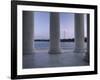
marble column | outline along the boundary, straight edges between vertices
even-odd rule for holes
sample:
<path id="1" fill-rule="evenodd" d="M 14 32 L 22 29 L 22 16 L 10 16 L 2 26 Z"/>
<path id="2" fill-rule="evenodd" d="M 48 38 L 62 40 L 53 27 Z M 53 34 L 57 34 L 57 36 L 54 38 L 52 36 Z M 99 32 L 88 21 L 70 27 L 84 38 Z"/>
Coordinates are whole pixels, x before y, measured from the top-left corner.
<path id="1" fill-rule="evenodd" d="M 89 62 L 89 55 L 90 57 L 89 50 L 89 34 L 87 34 L 87 50 L 85 54 L 85 58 L 84 56 L 85 61 Z M 90 15 L 88 14 L 86 14 L 86 20 L 87 18 L 86 22 L 87 20 L 87 32 L 89 32 L 90 22 L 89 18 L 90 20 Z"/>
<path id="2" fill-rule="evenodd" d="M 33 45 L 34 41 L 34 19 L 33 12 L 31 11 L 23 11 L 23 54 L 30 54 L 34 52 L 34 43 Z"/>
<path id="3" fill-rule="evenodd" d="M 85 51 L 84 44 L 84 14 L 79 13 L 81 14 L 76 13 L 75 16 L 74 20 L 75 18 L 75 48 L 74 52 L 79 53 L 81 53 Z"/>
<path id="4" fill-rule="evenodd" d="M 56 53 L 61 53 L 60 46 L 60 24 L 59 13 L 53 12 L 51 12 L 50 15 L 50 48 L 49 53 L 55 54 Z"/>

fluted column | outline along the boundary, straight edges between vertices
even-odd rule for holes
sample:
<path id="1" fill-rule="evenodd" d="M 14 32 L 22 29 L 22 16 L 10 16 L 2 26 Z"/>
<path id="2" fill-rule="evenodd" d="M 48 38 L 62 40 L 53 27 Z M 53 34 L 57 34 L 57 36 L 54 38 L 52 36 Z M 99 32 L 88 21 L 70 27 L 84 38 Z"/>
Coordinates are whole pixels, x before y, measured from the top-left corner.
<path id="1" fill-rule="evenodd" d="M 34 19 L 33 12 L 31 11 L 23 11 L 23 54 L 29 54 L 33 53 L 34 49 L 34 43 L 33 45 L 34 41 Z"/>
<path id="2" fill-rule="evenodd" d="M 76 13 L 75 16 L 75 51 L 74 49 L 75 52 L 80 53 L 84 52 L 85 48 L 84 47 L 84 14 L 80 14 Z"/>
<path id="3" fill-rule="evenodd" d="M 85 61 L 89 62 L 89 55 L 90 57 L 89 50 L 89 34 L 87 34 L 87 52 L 85 54 L 85 58 L 84 56 Z M 87 23 L 87 32 L 89 32 L 90 23 L 90 19 L 89 21 L 90 17 L 89 14 L 86 14 L 86 17 L 87 21 L 86 19 Z"/>
<path id="4" fill-rule="evenodd" d="M 61 53 L 60 46 L 60 26 L 59 13 L 53 12 L 51 12 L 50 15 L 50 48 L 49 53 L 55 53 L 53 54 L 57 53 Z"/>

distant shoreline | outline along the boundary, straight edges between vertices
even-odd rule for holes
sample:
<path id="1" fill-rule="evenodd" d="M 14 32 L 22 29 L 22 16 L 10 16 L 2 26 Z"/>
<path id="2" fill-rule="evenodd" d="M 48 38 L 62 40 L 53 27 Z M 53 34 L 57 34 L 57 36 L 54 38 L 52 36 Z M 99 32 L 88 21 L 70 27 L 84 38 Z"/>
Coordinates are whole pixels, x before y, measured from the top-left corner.
<path id="1" fill-rule="evenodd" d="M 74 39 L 60 39 L 61 42 L 74 42 Z M 47 41 L 47 42 L 51 40 L 45 39 L 37 39 L 34 41 L 44 41 L 42 42 Z M 83 39 L 86 41 L 84 42 L 87 42 L 87 38 Z"/>

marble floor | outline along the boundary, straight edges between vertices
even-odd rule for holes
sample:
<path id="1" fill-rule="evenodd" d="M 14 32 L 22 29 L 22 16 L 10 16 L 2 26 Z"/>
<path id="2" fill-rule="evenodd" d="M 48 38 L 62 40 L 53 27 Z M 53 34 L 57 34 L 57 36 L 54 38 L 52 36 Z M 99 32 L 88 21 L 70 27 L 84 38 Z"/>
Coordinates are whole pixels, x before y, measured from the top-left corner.
<path id="1" fill-rule="evenodd" d="M 84 59 L 84 53 L 74 53 L 73 50 L 63 50 L 62 53 L 58 54 L 52 54 L 48 53 L 48 50 L 36 50 L 35 52 L 28 55 L 24 55 L 23 58 L 23 68 L 26 68 L 24 69 L 29 68 L 38 68 L 53 67 L 63 67 L 67 66 L 65 67 L 70 66 L 82 66 L 89 65 L 89 63 L 87 63 Z"/>

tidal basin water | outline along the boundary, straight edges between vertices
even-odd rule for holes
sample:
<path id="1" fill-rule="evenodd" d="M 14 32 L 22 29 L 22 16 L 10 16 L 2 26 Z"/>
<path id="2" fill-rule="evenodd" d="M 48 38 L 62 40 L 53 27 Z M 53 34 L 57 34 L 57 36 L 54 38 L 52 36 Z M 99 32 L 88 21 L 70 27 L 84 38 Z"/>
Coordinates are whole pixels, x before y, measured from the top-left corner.
<path id="1" fill-rule="evenodd" d="M 47 51 L 49 48 L 49 46 L 50 42 L 48 41 L 35 41 L 35 49 L 38 50 L 42 49 L 42 50 L 46 49 Z M 74 49 L 75 45 L 75 43 L 73 42 L 60 42 L 60 45 L 61 49 L 67 49 L 65 50 L 70 49 Z M 85 49 L 86 47 L 86 42 L 85 44 Z"/>
<path id="2" fill-rule="evenodd" d="M 54 67 L 62 67 L 67 66 L 65 67 L 70 66 L 86 66 L 90 64 L 85 61 L 84 62 L 84 58 L 83 53 L 74 53 L 74 47 L 75 43 L 73 42 L 60 42 L 61 46 L 61 51 L 63 51 L 59 54 L 52 54 L 48 53 L 49 49 L 49 41 L 44 41 L 46 42 L 40 41 L 35 41 L 35 46 L 34 44 L 35 48 L 34 53 L 28 55 L 24 55 L 23 58 L 23 68 L 39 68 Z M 86 47 L 86 42 L 85 44 L 85 49 Z"/>

